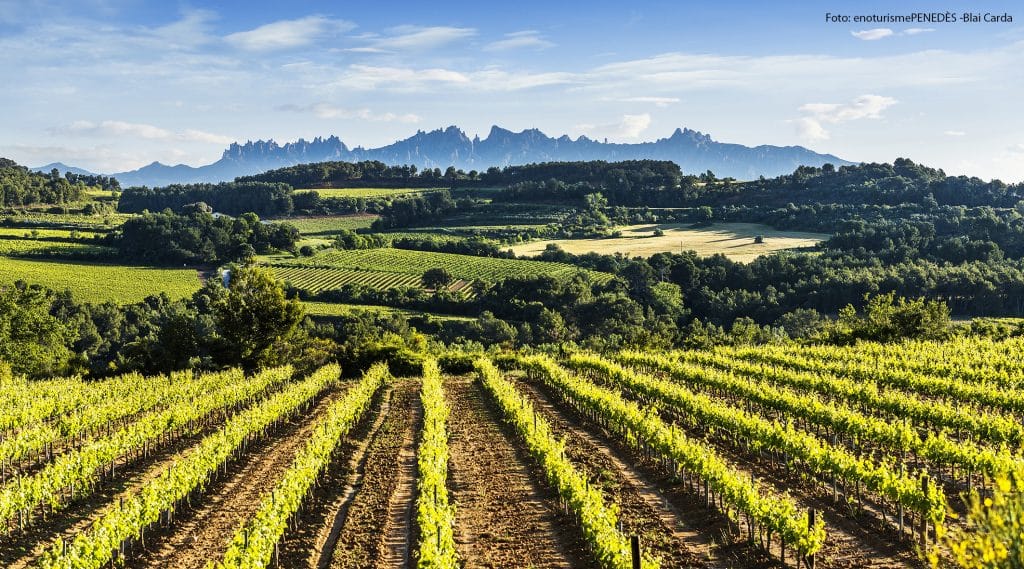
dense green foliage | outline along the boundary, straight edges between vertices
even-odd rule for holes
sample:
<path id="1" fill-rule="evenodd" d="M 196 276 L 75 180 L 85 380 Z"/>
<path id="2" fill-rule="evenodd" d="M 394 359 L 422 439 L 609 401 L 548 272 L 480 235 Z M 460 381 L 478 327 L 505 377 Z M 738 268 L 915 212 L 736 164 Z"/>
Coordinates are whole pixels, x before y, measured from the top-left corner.
<path id="1" fill-rule="evenodd" d="M 123 224 L 114 242 L 125 259 L 155 264 L 176 263 L 220 263 L 237 260 L 244 260 L 258 253 L 267 253 L 274 250 L 293 251 L 299 237 L 298 230 L 288 224 L 272 223 L 262 223 L 255 213 L 247 213 L 235 218 L 223 216 L 216 217 L 204 211 L 195 211 L 182 216 L 166 211 L 162 213 L 149 213 L 130 219 Z"/>
<path id="2" fill-rule="evenodd" d="M 448 183 L 473 177 L 452 167 L 442 174 L 440 169 L 426 169 L 420 170 L 414 165 L 390 166 L 378 161 L 346 162 L 335 161 L 297 165 L 268 171 L 260 174 L 237 178 L 241 182 L 252 182 L 284 183 L 296 187 L 364 187 L 368 186 L 391 187 L 437 187 L 439 183 Z"/>
<path id="3" fill-rule="evenodd" d="M 47 174 L 33 172 L 6 158 L 0 158 L 0 206 L 25 206 L 39 203 L 44 204 L 64 204 L 80 200 L 87 185 L 85 180 L 76 179 L 72 181 L 63 177 L 56 169 Z"/>
<path id="4" fill-rule="evenodd" d="M 128 213 L 140 213 L 144 211 L 162 211 L 168 208 L 177 212 L 187 205 L 201 202 L 209 205 L 217 212 L 232 215 L 240 215 L 251 211 L 261 216 L 284 215 L 293 211 L 292 188 L 286 184 L 257 182 L 226 182 L 218 184 L 206 184 L 172 185 L 167 187 L 151 189 L 146 187 L 127 188 L 121 195 L 118 204 L 118 211 Z"/>
<path id="5" fill-rule="evenodd" d="M 820 203 L 898 205 L 907 203 L 964 206 L 1014 207 L 1024 196 L 1024 186 L 1006 184 L 997 180 L 986 182 L 980 179 L 963 176 L 948 176 L 941 170 L 926 167 L 900 157 L 891 164 L 873 163 L 835 168 L 828 163 L 820 168 L 801 166 L 790 175 L 729 186 L 709 185 L 696 196 L 703 202 L 718 205 L 742 203 L 757 203 L 767 206 L 783 207 L 790 203 L 798 205 Z"/>
<path id="6" fill-rule="evenodd" d="M 224 365 L 240 365 L 250 368 L 300 360 L 308 356 L 316 360 L 321 347 L 308 339 L 309 330 L 302 325 L 304 314 L 299 303 L 285 298 L 282 285 L 263 270 L 243 267 L 232 271 L 231 286 L 224 288 L 219 279 L 212 279 L 190 299 L 172 301 L 163 295 L 153 296 L 140 303 L 121 306 L 114 303 L 86 304 L 78 302 L 68 293 L 55 293 L 38 287 L 18 286 L 0 288 L 0 360 L 10 361 L 15 372 L 33 377 L 77 373 L 101 376 L 127 371 L 153 373 L 192 368 L 214 369 Z"/>
<path id="7" fill-rule="evenodd" d="M 608 163 L 603 161 L 581 162 L 560 162 L 508 167 L 500 171 L 490 170 L 484 175 L 486 182 L 507 187 L 494 198 L 501 201 L 531 201 L 565 203 L 581 203 L 587 194 L 601 193 L 615 206 L 677 206 L 697 179 L 692 176 L 683 176 L 677 164 L 668 161 L 639 160 Z"/>

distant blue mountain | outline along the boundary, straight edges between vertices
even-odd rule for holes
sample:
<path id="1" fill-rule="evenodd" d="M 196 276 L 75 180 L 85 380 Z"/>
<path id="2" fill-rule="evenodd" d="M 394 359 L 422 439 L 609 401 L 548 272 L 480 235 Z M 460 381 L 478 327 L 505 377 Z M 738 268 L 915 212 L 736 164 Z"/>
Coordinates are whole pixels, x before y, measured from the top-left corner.
<path id="1" fill-rule="evenodd" d="M 700 173 L 711 169 L 719 177 L 732 177 L 743 180 L 787 174 L 802 165 L 817 167 L 829 162 L 837 166 L 853 164 L 830 154 L 820 154 L 800 146 L 783 147 L 764 145 L 753 147 L 717 142 L 708 135 L 688 129 L 677 129 L 670 137 L 642 143 L 611 143 L 598 141 L 582 136 L 574 140 L 567 136 L 551 138 L 535 128 L 516 133 L 496 126 L 492 127 L 486 138 L 470 138 L 459 128 L 451 126 L 427 132 L 420 131 L 408 138 L 380 148 L 349 147 L 336 136 L 297 141 L 280 145 L 272 140 L 230 144 L 218 162 L 198 167 L 183 165 L 170 166 L 155 162 L 137 170 L 113 174 L 124 187 L 141 185 L 160 186 L 176 183 L 217 182 L 296 164 L 329 161 L 377 160 L 392 165 L 413 164 L 420 168 L 445 168 L 452 166 L 466 170 L 484 170 L 489 167 L 553 161 L 658 159 L 675 161 L 685 173 Z"/>
<path id="2" fill-rule="evenodd" d="M 66 165 L 60 162 L 56 162 L 34 168 L 29 169 L 36 172 L 48 173 L 55 169 L 62 173 L 69 172 L 80 175 L 93 175 L 93 173 L 83 169 Z"/>

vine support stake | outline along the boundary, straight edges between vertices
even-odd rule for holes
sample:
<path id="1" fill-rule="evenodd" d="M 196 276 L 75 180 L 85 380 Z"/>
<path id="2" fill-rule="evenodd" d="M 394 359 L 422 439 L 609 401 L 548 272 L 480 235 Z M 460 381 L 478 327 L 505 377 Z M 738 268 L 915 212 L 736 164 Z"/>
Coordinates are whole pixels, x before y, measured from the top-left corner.
<path id="1" fill-rule="evenodd" d="M 641 562 L 640 541 L 639 536 L 633 534 L 630 538 L 630 544 L 632 565 L 632 569 L 641 569 Z"/>

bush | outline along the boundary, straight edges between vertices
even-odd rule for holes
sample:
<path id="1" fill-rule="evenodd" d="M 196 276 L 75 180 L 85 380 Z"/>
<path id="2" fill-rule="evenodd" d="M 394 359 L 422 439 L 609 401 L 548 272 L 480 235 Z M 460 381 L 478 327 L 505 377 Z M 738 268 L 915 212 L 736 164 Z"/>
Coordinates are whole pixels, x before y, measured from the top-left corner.
<path id="1" fill-rule="evenodd" d="M 308 245 L 303 245 L 299 250 L 300 255 L 305 257 L 309 257 L 314 256 L 315 250 L 312 246 Z"/>
<path id="2" fill-rule="evenodd" d="M 441 355 L 438 359 L 438 364 L 444 373 L 458 375 L 472 372 L 474 368 L 473 366 L 474 356 L 461 352 L 451 352 Z"/>

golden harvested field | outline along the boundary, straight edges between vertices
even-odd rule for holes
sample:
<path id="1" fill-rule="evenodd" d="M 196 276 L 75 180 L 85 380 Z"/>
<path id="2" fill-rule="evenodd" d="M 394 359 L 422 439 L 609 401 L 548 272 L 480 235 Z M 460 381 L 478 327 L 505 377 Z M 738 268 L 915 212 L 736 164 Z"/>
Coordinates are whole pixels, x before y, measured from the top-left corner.
<path id="1" fill-rule="evenodd" d="M 646 224 L 621 227 L 622 237 L 587 239 L 566 239 L 535 241 L 514 246 L 510 249 L 518 255 L 537 255 L 553 242 L 567 252 L 577 254 L 592 252 L 604 254 L 622 253 L 631 256 L 649 257 L 661 252 L 679 252 L 685 250 L 693 250 L 703 257 L 721 253 L 738 262 L 748 262 L 762 255 L 790 249 L 811 247 L 828 238 L 828 234 L 791 231 L 779 231 L 763 225 L 746 223 L 717 223 L 708 227 L 694 228 L 687 224 Z M 763 244 L 754 244 L 754 238 L 758 235 L 764 235 Z M 655 229 L 661 229 L 665 235 L 654 236 Z"/>

